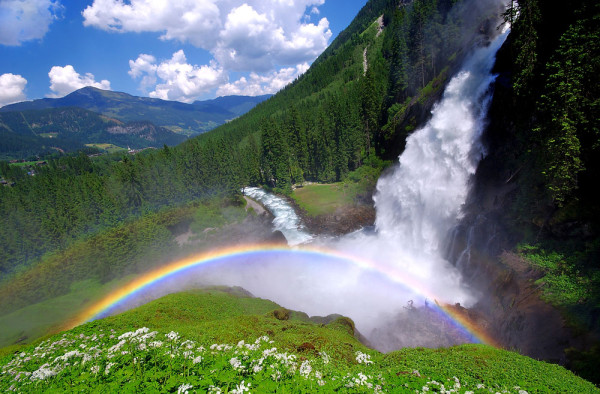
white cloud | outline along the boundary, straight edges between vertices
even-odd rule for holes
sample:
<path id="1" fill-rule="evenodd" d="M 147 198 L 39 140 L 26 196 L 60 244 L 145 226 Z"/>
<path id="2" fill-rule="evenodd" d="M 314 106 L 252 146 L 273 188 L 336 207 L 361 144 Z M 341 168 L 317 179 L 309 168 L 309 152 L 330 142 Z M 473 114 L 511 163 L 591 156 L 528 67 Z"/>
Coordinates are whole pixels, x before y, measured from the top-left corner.
<path id="1" fill-rule="evenodd" d="M 135 61 L 129 60 L 130 69 L 129 74 L 134 78 L 142 77 L 142 89 L 157 83 L 157 79 L 161 80 L 149 94 L 149 96 L 166 100 L 175 100 L 185 102 L 192 102 L 200 96 L 216 88 L 220 85 L 227 82 L 227 73 L 213 61 L 208 65 L 199 66 L 188 64 L 183 50 L 179 50 L 173 54 L 172 58 L 158 64 L 152 55 L 140 54 Z"/>
<path id="2" fill-rule="evenodd" d="M 187 42 L 211 52 L 222 66 L 229 70 L 265 72 L 281 66 L 312 62 L 326 47 L 331 35 L 328 19 L 322 18 L 318 24 L 308 23 L 304 19 L 307 10 L 314 13 L 325 0 L 274 0 L 267 2 L 258 0 L 183 0 L 176 2 L 166 2 L 162 0 L 131 0 L 127 3 L 121 0 L 96 0 L 83 11 L 84 25 L 117 32 L 154 32 L 161 33 L 161 39 Z"/>
<path id="3" fill-rule="evenodd" d="M 42 38 L 47 32 L 51 23 L 58 18 L 63 9 L 63 7 L 58 0 L 0 0 L 0 44 L 13 46 L 20 45 L 22 42 Z"/>
<path id="4" fill-rule="evenodd" d="M 28 81 L 20 75 L 16 75 L 11 73 L 6 73 L 1 75 L 0 76 L 0 107 L 17 102 L 26 100 L 26 96 L 24 92 L 25 87 Z"/>
<path id="5" fill-rule="evenodd" d="M 293 81 L 299 76 L 305 72 L 310 67 L 306 62 L 295 67 L 285 68 L 262 75 L 255 73 L 251 73 L 249 78 L 243 77 L 234 82 L 223 85 L 217 90 L 217 96 L 238 95 L 256 96 L 266 94 L 274 94 Z"/>
<path id="6" fill-rule="evenodd" d="M 50 89 L 54 92 L 47 96 L 57 98 L 62 97 L 78 89 L 88 86 L 90 86 L 106 90 L 110 90 L 110 82 L 107 80 L 101 80 L 100 82 L 96 82 L 93 74 L 89 73 L 82 75 L 76 72 L 72 65 L 66 65 L 65 67 L 55 66 L 52 68 L 48 74 L 50 79 Z"/>
<path id="7" fill-rule="evenodd" d="M 105 30 L 120 32 L 163 32 L 161 39 L 173 39 L 181 41 L 189 41 L 200 47 L 205 47 L 213 41 L 220 27 L 220 11 L 214 0 L 183 0 L 172 2 L 161 0 L 132 0 L 126 3 L 121 0 L 94 0 L 93 4 L 87 7 L 82 13 L 85 26 L 93 26 Z"/>
<path id="8" fill-rule="evenodd" d="M 141 77 L 142 79 L 140 86 L 142 91 L 146 91 L 149 87 L 153 87 L 157 83 L 156 73 L 157 67 L 156 63 L 156 59 L 154 56 L 146 54 L 140 54 L 135 61 L 129 60 L 130 71 L 128 73 L 131 77 L 135 79 Z"/>

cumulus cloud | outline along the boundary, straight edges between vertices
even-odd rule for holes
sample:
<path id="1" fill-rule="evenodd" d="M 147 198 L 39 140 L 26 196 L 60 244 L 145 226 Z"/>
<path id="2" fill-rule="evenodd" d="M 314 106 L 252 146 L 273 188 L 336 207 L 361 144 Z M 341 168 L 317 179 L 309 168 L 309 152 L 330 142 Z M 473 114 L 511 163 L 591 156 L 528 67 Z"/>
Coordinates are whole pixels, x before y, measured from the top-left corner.
<path id="1" fill-rule="evenodd" d="M 173 54 L 171 59 L 156 64 L 156 60 L 152 55 L 142 54 L 134 61 L 129 61 L 130 68 L 129 75 L 136 78 L 142 77 L 142 88 L 146 88 L 157 83 L 157 79 L 161 80 L 149 94 L 149 96 L 166 100 L 175 100 L 185 102 L 192 102 L 200 96 L 227 82 L 227 73 L 213 61 L 208 65 L 197 66 L 188 63 L 183 50 L 179 50 Z"/>
<path id="2" fill-rule="evenodd" d="M 256 0 L 184 0 L 176 2 L 165 2 L 161 0 L 132 0 L 126 3 L 120 0 L 96 0 L 83 11 L 84 25 L 117 32 L 153 32 L 162 33 L 160 39 L 187 42 L 211 52 L 219 63 L 228 70 L 265 72 L 280 66 L 289 66 L 313 61 L 325 48 L 332 34 L 327 19 L 323 18 L 316 24 L 306 22 L 304 16 L 308 13 L 315 13 L 325 0 L 275 0 L 268 2 Z"/>
<path id="3" fill-rule="evenodd" d="M 252 72 L 248 78 L 242 77 L 238 80 L 232 83 L 228 83 L 219 87 L 217 91 L 217 96 L 238 95 L 256 96 L 266 94 L 273 94 L 275 93 L 293 81 L 310 67 L 306 62 L 295 67 L 284 68 L 278 71 L 274 71 L 266 74 L 260 75 Z"/>
<path id="4" fill-rule="evenodd" d="M 78 89 L 85 87 L 90 86 L 106 90 L 110 90 L 110 82 L 107 80 L 101 80 L 100 82 L 96 82 L 93 74 L 89 73 L 82 75 L 76 72 L 72 65 L 66 65 L 65 67 L 55 66 L 52 68 L 48 74 L 50 79 L 50 89 L 54 92 L 47 96 L 55 98 L 62 97 Z"/>
<path id="5" fill-rule="evenodd" d="M 6 73 L 1 75 L 0 76 L 0 107 L 17 102 L 26 100 L 26 96 L 24 92 L 25 87 L 28 81 L 20 75 L 16 75 L 11 73 Z"/>
<path id="6" fill-rule="evenodd" d="M 156 71 L 158 67 L 155 63 L 156 63 L 156 59 L 154 56 L 146 54 L 140 54 L 135 61 L 129 60 L 130 71 L 128 73 L 132 78 L 136 79 L 142 76 L 141 85 L 141 90 L 146 91 L 149 87 L 153 87 L 157 83 Z"/>
<path id="7" fill-rule="evenodd" d="M 5 45 L 16 46 L 26 41 L 42 38 L 47 32 L 51 23 L 60 16 L 63 7 L 58 0 L 2 0 L 0 3 L 0 44 Z"/>

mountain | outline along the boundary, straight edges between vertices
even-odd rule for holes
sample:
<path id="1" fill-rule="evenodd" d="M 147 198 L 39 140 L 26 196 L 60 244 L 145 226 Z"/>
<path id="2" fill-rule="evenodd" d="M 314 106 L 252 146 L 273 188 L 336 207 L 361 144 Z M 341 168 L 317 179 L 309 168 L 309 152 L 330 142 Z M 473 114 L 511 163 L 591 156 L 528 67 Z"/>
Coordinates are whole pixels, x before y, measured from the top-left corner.
<path id="1" fill-rule="evenodd" d="M 201 110 L 208 110 L 211 108 L 220 108 L 225 109 L 237 116 L 241 116 L 252 109 L 258 104 L 266 100 L 273 95 L 269 95 L 253 96 L 223 96 L 215 99 L 202 101 L 196 101 L 192 104 Z"/>
<path id="2" fill-rule="evenodd" d="M 85 87 L 60 98 L 47 98 L 12 104 L 0 108 L 0 112 L 48 109 L 49 108 L 77 107 L 93 111 L 124 122 L 147 121 L 175 132 L 189 136 L 196 135 L 212 129 L 243 114 L 259 103 L 267 99 L 271 95 L 266 95 L 254 97 L 244 96 L 221 97 L 213 100 L 203 101 L 197 101 L 192 104 L 188 104 L 175 101 L 169 101 L 153 98 L 132 96 L 126 93 L 103 90 L 92 87 Z"/>
<path id="3" fill-rule="evenodd" d="M 18 159 L 39 155 L 53 151 L 61 151 L 68 152 L 84 148 L 86 144 L 109 144 L 136 149 L 150 147 L 161 147 L 165 145 L 177 145 L 186 139 L 184 135 L 177 134 L 165 128 L 157 126 L 147 121 L 133 121 L 125 123 L 91 111 L 74 107 L 66 107 L 37 110 L 0 112 L 0 158 L 9 159 Z"/>

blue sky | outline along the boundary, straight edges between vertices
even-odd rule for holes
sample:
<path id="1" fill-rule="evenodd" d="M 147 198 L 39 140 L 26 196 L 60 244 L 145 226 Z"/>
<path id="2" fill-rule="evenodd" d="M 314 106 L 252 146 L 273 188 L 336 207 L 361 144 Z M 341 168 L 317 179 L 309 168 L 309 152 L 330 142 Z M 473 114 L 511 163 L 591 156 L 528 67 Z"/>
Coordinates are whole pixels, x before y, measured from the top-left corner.
<path id="1" fill-rule="evenodd" d="M 15 102 L 46 97 L 61 97 L 81 87 L 89 85 L 136 95 L 188 102 L 232 94 L 255 95 L 275 92 L 305 71 L 312 62 L 352 20 L 367 0 L 104 0 L 0 0 L 0 106 Z"/>

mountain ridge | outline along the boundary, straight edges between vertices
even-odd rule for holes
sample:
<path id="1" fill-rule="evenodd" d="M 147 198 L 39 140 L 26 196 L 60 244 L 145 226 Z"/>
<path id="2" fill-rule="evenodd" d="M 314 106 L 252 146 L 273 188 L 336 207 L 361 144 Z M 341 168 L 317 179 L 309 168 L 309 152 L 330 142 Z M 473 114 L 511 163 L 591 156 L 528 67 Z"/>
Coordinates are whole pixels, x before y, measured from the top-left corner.
<path id="1" fill-rule="evenodd" d="M 122 147 L 129 147 L 136 149 L 151 147 L 159 148 L 165 145 L 174 146 L 186 140 L 185 136 L 176 133 L 147 121 L 133 121 L 125 122 L 91 111 L 76 107 L 64 107 L 35 110 L 4 112 L 0 112 L 0 158 L 13 159 L 23 159 L 27 157 L 44 155 L 52 151 L 71 152 L 85 148 L 85 144 L 112 144 Z"/>
<path id="2" fill-rule="evenodd" d="M 271 95 L 253 96 L 227 96 L 205 101 L 197 101 L 191 104 L 154 98 L 135 96 L 123 92 L 104 90 L 89 86 L 77 90 L 61 98 L 45 98 L 11 104 L 0 108 L 0 113 L 12 111 L 37 110 L 53 108 L 78 107 L 102 114 L 125 122 L 138 121 L 147 121 L 184 135 L 191 136 L 203 133 L 227 122 L 243 114 L 259 103 L 267 99 Z"/>

